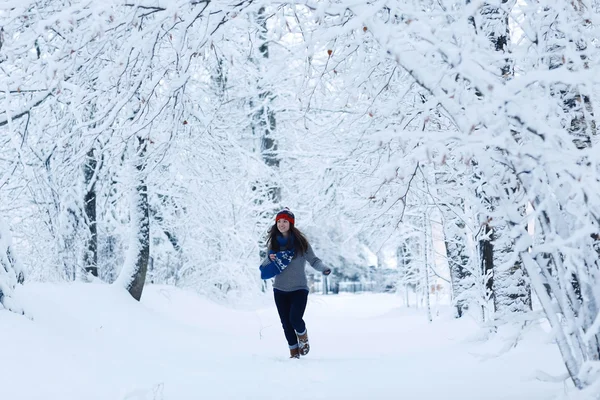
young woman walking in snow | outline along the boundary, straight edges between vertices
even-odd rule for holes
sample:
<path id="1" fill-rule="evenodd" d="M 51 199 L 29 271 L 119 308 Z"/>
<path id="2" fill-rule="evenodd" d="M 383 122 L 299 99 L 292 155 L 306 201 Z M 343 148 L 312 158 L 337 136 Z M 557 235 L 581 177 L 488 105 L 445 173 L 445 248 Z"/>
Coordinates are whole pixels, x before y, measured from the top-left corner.
<path id="1" fill-rule="evenodd" d="M 306 260 L 315 269 L 326 275 L 331 274 L 331 269 L 325 266 L 321 260 L 316 256 L 306 238 L 295 226 L 295 216 L 289 209 L 285 208 L 276 215 L 275 223 L 270 229 L 267 242 L 269 254 L 260 267 L 262 279 L 269 279 L 275 277 L 273 285 L 275 302 L 290 351 L 290 358 L 300 358 L 300 355 L 307 355 L 310 349 L 306 327 L 303 317 L 306 306 L 309 290 L 305 270 Z"/>

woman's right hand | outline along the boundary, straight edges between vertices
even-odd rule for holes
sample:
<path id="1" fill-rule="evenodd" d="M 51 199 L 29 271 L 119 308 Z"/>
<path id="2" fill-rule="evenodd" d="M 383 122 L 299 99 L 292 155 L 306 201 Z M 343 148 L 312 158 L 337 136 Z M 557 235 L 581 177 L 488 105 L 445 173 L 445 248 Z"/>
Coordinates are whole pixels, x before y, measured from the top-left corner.
<path id="1" fill-rule="evenodd" d="M 269 257 L 271 261 L 275 260 L 276 255 L 274 254 L 270 254 Z"/>

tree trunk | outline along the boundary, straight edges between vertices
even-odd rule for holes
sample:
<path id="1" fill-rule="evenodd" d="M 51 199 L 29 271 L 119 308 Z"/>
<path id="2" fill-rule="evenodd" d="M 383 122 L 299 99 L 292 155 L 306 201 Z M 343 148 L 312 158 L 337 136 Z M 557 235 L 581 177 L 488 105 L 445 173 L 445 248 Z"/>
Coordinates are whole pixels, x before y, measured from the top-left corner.
<path id="1" fill-rule="evenodd" d="M 0 309 L 4 308 L 16 312 L 22 313 L 20 307 L 13 301 L 13 292 L 17 284 L 23 283 L 24 279 L 23 273 L 12 248 L 12 240 L 8 225 L 0 216 Z"/>
<path id="2" fill-rule="evenodd" d="M 430 238 L 431 240 L 430 231 L 430 221 L 427 215 L 427 210 L 423 215 L 423 253 L 424 257 L 423 268 L 423 274 L 425 290 L 425 297 L 427 312 L 428 321 L 433 322 L 430 297 L 431 288 L 432 286 L 430 280 L 429 268 L 430 262 L 429 252 Z"/>
<path id="3" fill-rule="evenodd" d="M 133 236 L 126 257 L 125 264 L 116 282 L 127 290 L 138 302 L 141 298 L 148 268 L 150 250 L 149 223 L 149 211 L 148 194 L 145 173 L 145 156 L 147 148 L 147 139 L 138 138 L 138 147 L 136 168 L 137 172 L 136 176 L 137 182 L 132 202 L 131 217 L 131 221 L 133 232 Z"/>
<path id="4" fill-rule="evenodd" d="M 93 276 L 98 277 L 98 269 L 97 265 L 98 251 L 97 228 L 96 197 L 96 179 L 97 159 L 93 147 L 87 152 L 86 161 L 84 167 L 84 182 L 86 191 L 84 197 L 84 211 L 89 232 L 87 248 L 84 254 L 84 265 L 85 271 L 92 274 Z"/>
<path id="5" fill-rule="evenodd" d="M 531 287 L 527 273 L 522 264 L 520 257 L 515 252 L 515 243 L 513 239 L 509 238 L 508 232 L 506 232 L 511 225 L 521 223 L 521 221 L 505 221 L 500 227 L 496 227 L 496 231 L 501 239 L 496 241 L 496 258 L 494 264 L 494 279 L 493 283 L 494 305 L 496 312 L 496 318 L 501 319 L 515 313 L 525 313 L 532 310 L 532 304 Z M 513 191 L 510 191 L 509 197 L 521 197 Z M 523 212 L 518 214 L 525 220 L 524 206 L 521 208 Z M 524 227 L 526 230 L 526 223 Z"/>
<path id="6" fill-rule="evenodd" d="M 501 313 L 526 312 L 531 310 L 531 290 L 527 276 L 519 259 L 514 254 L 515 243 L 509 236 L 507 231 L 512 222 L 505 219 L 501 221 L 494 221 L 489 216 L 484 229 L 483 237 L 490 239 L 481 241 L 482 270 L 486 279 L 486 293 L 488 299 L 493 299 L 494 313 Z M 492 49 L 502 57 L 496 66 L 501 80 L 509 80 L 513 75 L 512 61 L 509 57 L 510 32 L 509 27 L 509 14 L 515 3 L 515 0 L 502 0 L 501 6 L 484 4 L 472 22 L 478 34 L 485 35 L 492 45 Z M 490 215 L 493 215 L 498 199 L 503 193 L 492 193 L 485 193 L 484 203 L 488 205 Z M 507 182 L 503 174 L 512 174 L 507 170 L 500 170 L 495 177 L 500 181 L 498 186 L 505 187 Z M 509 197 L 515 198 L 519 188 L 511 187 L 507 189 Z M 487 185 L 492 187 L 496 185 Z"/>
<path id="7" fill-rule="evenodd" d="M 544 273 L 538 276 L 539 271 L 538 264 L 533 260 L 528 252 L 525 251 L 521 253 L 521 258 L 531 277 L 532 286 L 533 285 L 555 335 L 557 344 L 568 372 L 575 386 L 579 389 L 583 389 L 584 385 L 579 378 L 581 356 L 575 353 L 576 350 L 567 337 L 564 330 L 564 324 L 559 316 L 555 311 L 556 308 L 550 297 L 546 292 L 543 282 Z"/>
<path id="8" fill-rule="evenodd" d="M 252 130 L 255 136 L 260 137 L 262 158 L 268 167 L 278 168 L 280 161 L 277 154 L 278 146 L 274 136 L 276 125 L 275 114 L 271 107 L 272 97 L 272 93 L 264 87 L 259 87 L 258 108 L 255 113 L 252 124 Z M 259 33 L 259 38 L 260 42 L 259 51 L 264 60 L 269 60 L 269 50 L 267 38 L 266 13 L 265 8 L 261 7 L 258 12 L 257 19 L 257 24 L 260 28 Z M 272 185 L 268 190 L 269 200 L 274 204 L 278 204 L 281 199 L 281 191 L 278 186 Z M 260 70 L 262 64 L 268 65 L 268 61 L 264 62 L 259 59 L 255 61 Z"/>
<path id="9" fill-rule="evenodd" d="M 276 125 L 275 114 L 271 107 L 273 95 L 264 85 L 263 81 L 259 78 L 257 90 L 258 96 L 250 99 L 250 105 L 254 109 L 251 125 L 253 135 L 260 143 L 260 151 L 262 158 L 266 165 L 275 170 L 279 168 L 280 161 L 278 157 L 278 146 L 274 136 Z M 263 187 L 265 191 L 261 190 L 255 201 L 259 206 L 261 210 L 257 219 L 261 221 L 270 221 L 280 204 L 281 200 L 281 189 L 272 179 L 265 183 L 257 184 L 256 187 Z M 256 16 L 256 24 L 259 28 L 258 38 L 260 56 L 254 58 L 254 63 L 257 69 L 259 77 L 266 75 L 262 69 L 269 64 L 269 50 L 267 38 L 267 17 L 265 8 L 261 6 Z M 258 243 L 260 260 L 267 256 L 265 239 L 261 238 Z"/>
<path id="10" fill-rule="evenodd" d="M 483 235 L 484 239 L 479 241 L 480 250 L 481 268 L 482 275 L 484 278 L 486 293 L 486 300 L 494 300 L 494 290 L 493 292 L 494 284 L 494 248 L 493 244 L 494 238 L 494 232 L 488 221 L 483 227 Z"/>
<path id="11" fill-rule="evenodd" d="M 551 325 L 566 367 L 575 386 L 580 389 L 594 385 L 597 380 L 590 365 L 600 360 L 600 344 L 598 334 L 598 302 L 600 298 L 597 289 L 600 275 L 598 267 L 598 253 L 594 254 L 595 242 L 594 233 L 591 238 L 581 237 L 573 244 L 556 245 L 556 238 L 569 238 L 590 227 L 597 229 L 598 218 L 588 211 L 588 198 L 580 199 L 557 196 L 556 181 L 561 181 L 570 176 L 571 170 L 562 173 L 545 175 L 545 180 L 537 180 L 532 185 L 535 189 L 530 194 L 531 202 L 537 216 L 536 225 L 536 240 L 532 251 L 521 249 L 520 254 L 538 298 Z M 569 5 L 576 8 L 579 2 L 566 2 L 555 9 L 548 6 L 536 11 L 535 18 L 542 29 L 537 35 L 540 54 L 544 55 L 541 60 L 550 70 L 563 69 L 568 72 L 562 76 L 574 75 L 587 69 L 586 35 L 576 35 L 589 27 L 576 27 L 577 21 L 582 22 L 587 19 L 565 19 L 564 14 L 579 14 L 579 9 L 569 9 Z M 584 92 L 590 90 L 586 85 L 559 82 L 548 85 L 547 89 L 561 111 L 556 113 L 577 149 L 585 149 L 592 145 L 592 138 L 596 133 L 596 126 L 589 99 Z M 586 159 L 588 150 L 582 153 L 582 161 L 578 163 L 581 168 L 592 168 Z M 574 47 L 574 53 L 568 47 Z"/>
<path id="12" fill-rule="evenodd" d="M 586 52 L 588 45 L 583 39 L 574 40 L 571 32 L 564 32 L 573 28 L 556 24 L 557 15 L 562 11 L 544 7 L 542 20 L 547 29 L 542 33 L 539 43 L 545 56 L 543 60 L 550 70 L 565 68 L 572 71 L 589 69 L 589 61 Z M 585 89 L 585 85 L 576 85 L 559 82 L 549 86 L 551 96 L 558 100 L 563 110 L 562 123 L 573 138 L 573 142 L 577 148 L 582 149 L 592 146 L 592 137 L 597 131 L 592 105 L 588 94 L 582 93 L 581 89 Z M 569 53 L 567 46 L 574 44 L 576 52 L 575 57 Z M 586 16 L 580 15 L 582 21 L 586 20 Z M 572 1 L 572 5 L 577 4 Z"/>
<path id="13" fill-rule="evenodd" d="M 466 238 L 462 232 L 464 229 L 462 222 L 449 222 L 445 227 L 445 243 L 447 260 L 449 267 L 450 276 L 452 288 L 452 301 L 455 308 L 455 317 L 460 319 L 468 308 L 468 300 L 466 296 L 467 291 L 473 287 L 473 282 L 472 275 L 467 268 L 468 258 L 466 247 Z"/>
<path id="14" fill-rule="evenodd" d="M 521 252 L 521 258 L 525 263 L 532 280 L 536 285 L 535 290 L 540 300 L 545 313 L 555 332 L 559 348 L 568 371 L 576 387 L 583 388 L 591 384 L 585 372 L 581 372 L 587 362 L 600 360 L 600 344 L 597 329 L 592 326 L 599 316 L 597 304 L 598 295 L 594 288 L 598 282 L 598 267 L 584 258 L 575 264 L 559 249 L 549 252 L 539 252 L 534 259 L 529 253 Z M 539 245 L 545 245 L 548 237 L 569 235 L 568 224 L 563 218 L 573 218 L 561 208 L 559 204 L 551 204 L 540 197 L 535 198 L 534 207 L 539 214 L 537 231 Z M 588 249 L 586 241 L 581 241 L 578 251 L 585 254 Z M 546 210 L 538 211 L 541 206 L 546 206 Z M 594 249 L 593 237 L 590 248 Z M 579 282 L 586 282 L 582 287 Z M 552 193 L 549 197 L 554 198 Z"/>

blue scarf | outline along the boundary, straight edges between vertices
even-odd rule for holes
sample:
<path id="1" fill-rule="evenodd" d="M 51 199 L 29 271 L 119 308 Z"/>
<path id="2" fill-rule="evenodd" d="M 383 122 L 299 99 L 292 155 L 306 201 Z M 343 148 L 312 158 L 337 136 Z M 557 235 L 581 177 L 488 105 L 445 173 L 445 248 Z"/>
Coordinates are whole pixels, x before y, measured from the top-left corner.
<path id="1" fill-rule="evenodd" d="M 281 251 L 276 252 L 270 249 L 269 254 L 276 254 L 273 261 L 269 257 L 263 262 L 259 268 L 261 272 L 261 279 L 269 279 L 281 273 L 289 264 L 292 260 L 295 254 L 294 247 L 294 240 L 292 235 L 288 235 L 288 239 L 278 234 L 277 239 Z"/>

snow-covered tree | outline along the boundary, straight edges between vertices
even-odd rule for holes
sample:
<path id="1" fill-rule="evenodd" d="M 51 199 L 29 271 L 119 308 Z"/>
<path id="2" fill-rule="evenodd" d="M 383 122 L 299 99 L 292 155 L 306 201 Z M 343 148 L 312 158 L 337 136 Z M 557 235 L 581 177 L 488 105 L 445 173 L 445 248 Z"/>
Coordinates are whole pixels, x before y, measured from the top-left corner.
<path id="1" fill-rule="evenodd" d="M 16 285 L 24 283 L 24 275 L 22 269 L 12 246 L 12 240 L 10 230 L 8 225 L 3 218 L 0 218 L 0 309 L 4 308 L 16 312 L 21 312 L 20 306 L 13 300 L 13 293 Z"/>

